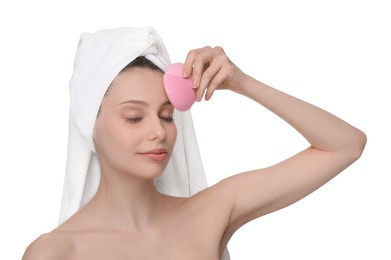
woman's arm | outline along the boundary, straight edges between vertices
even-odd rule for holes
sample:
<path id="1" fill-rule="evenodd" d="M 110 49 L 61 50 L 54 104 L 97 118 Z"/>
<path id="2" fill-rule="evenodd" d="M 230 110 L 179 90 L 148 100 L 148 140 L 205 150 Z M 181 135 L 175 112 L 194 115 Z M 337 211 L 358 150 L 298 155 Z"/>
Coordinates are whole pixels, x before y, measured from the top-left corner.
<path id="1" fill-rule="evenodd" d="M 231 62 L 220 47 L 214 48 L 207 47 L 189 52 L 185 63 L 184 74 L 188 75 L 192 73 L 195 87 L 197 87 L 197 99 L 201 100 L 204 95 L 206 99 L 210 99 L 215 89 L 228 89 L 245 96 L 257 102 L 287 122 L 301 134 L 309 143 L 308 148 L 281 162 L 270 167 L 232 176 L 215 185 L 213 189 L 218 193 L 224 193 L 224 203 L 227 211 L 230 215 L 226 230 L 225 236 L 229 238 L 239 227 L 253 219 L 285 207 L 299 200 L 314 191 L 341 172 L 359 158 L 365 146 L 366 138 L 364 133 L 341 119 L 322 109 L 264 84 L 245 74 Z"/>

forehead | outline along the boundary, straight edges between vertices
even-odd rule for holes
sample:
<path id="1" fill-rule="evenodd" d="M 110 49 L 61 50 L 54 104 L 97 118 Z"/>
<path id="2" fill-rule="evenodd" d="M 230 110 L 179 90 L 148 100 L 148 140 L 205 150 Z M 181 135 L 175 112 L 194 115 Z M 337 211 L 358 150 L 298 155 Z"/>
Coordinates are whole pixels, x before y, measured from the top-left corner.
<path id="1" fill-rule="evenodd" d="M 159 71 L 146 68 L 131 68 L 133 69 L 126 70 L 118 74 L 110 86 L 105 99 L 118 100 L 134 99 L 145 100 L 145 101 L 152 100 L 167 99 L 163 86 L 163 73 Z"/>

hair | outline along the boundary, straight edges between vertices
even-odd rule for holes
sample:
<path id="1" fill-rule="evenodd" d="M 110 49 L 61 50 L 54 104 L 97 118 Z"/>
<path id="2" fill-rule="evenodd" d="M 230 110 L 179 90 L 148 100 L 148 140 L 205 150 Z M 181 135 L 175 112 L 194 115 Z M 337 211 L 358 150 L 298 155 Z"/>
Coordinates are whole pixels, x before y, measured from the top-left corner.
<path id="1" fill-rule="evenodd" d="M 148 68 L 155 71 L 160 71 L 160 72 L 164 73 L 164 71 L 151 61 L 145 57 L 144 56 L 140 56 L 135 59 L 122 69 L 120 73 L 135 68 Z"/>
<path id="2" fill-rule="evenodd" d="M 127 71 L 131 70 L 135 68 L 145 68 L 150 69 L 154 71 L 158 71 L 159 72 L 164 73 L 164 71 L 151 61 L 145 57 L 144 56 L 140 56 L 138 57 L 132 61 L 122 69 L 119 73 L 120 74 Z M 109 91 L 113 84 L 113 82 L 112 82 L 105 93 L 105 97 L 107 95 Z"/>
<path id="3" fill-rule="evenodd" d="M 119 74 L 130 70 L 136 68 L 145 68 L 150 69 L 154 71 L 158 71 L 159 72 L 164 73 L 164 71 L 150 60 L 148 59 L 144 56 L 140 56 L 138 57 L 132 61 L 122 69 L 119 73 Z M 113 85 L 113 81 L 107 89 L 104 95 L 105 97 L 109 92 L 109 91 Z M 100 106 L 98 110 L 97 117 L 100 113 L 101 107 Z"/>

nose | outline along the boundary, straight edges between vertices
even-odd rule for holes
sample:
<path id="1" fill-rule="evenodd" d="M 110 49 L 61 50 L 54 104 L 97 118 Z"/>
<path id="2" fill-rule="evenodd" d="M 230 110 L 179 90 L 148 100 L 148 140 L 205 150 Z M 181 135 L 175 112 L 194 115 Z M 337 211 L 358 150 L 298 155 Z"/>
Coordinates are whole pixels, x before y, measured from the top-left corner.
<path id="1" fill-rule="evenodd" d="M 166 137 L 166 130 L 163 125 L 160 118 L 155 118 L 157 119 L 153 119 L 150 127 L 149 134 L 149 139 L 152 140 L 157 140 L 161 141 L 165 139 Z"/>

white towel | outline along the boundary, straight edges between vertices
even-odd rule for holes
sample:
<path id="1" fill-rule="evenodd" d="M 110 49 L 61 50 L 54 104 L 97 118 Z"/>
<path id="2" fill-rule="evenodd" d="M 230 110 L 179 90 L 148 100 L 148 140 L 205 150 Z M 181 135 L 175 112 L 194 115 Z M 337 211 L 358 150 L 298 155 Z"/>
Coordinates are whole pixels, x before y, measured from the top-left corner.
<path id="1" fill-rule="evenodd" d="M 68 148 L 67 161 L 59 223 L 62 223 L 75 213 L 93 197 L 97 190 L 100 179 L 100 171 L 92 136 L 95 121 L 102 99 L 109 85 L 120 71 L 133 60 L 139 56 L 145 56 L 164 71 L 170 63 L 170 59 L 160 36 L 153 27 L 123 27 L 111 29 L 101 30 L 91 34 L 85 33 L 81 35 L 75 58 L 73 75 L 70 82 L 70 106 L 69 125 Z M 200 156 L 194 128 L 190 111 L 184 112 L 175 111 L 174 115 L 177 128 L 177 138 L 172 157 L 163 174 L 155 183 L 158 190 L 163 193 L 175 196 L 189 197 L 207 187 L 207 183 Z M 227 250 L 223 259 L 229 259 Z"/>

